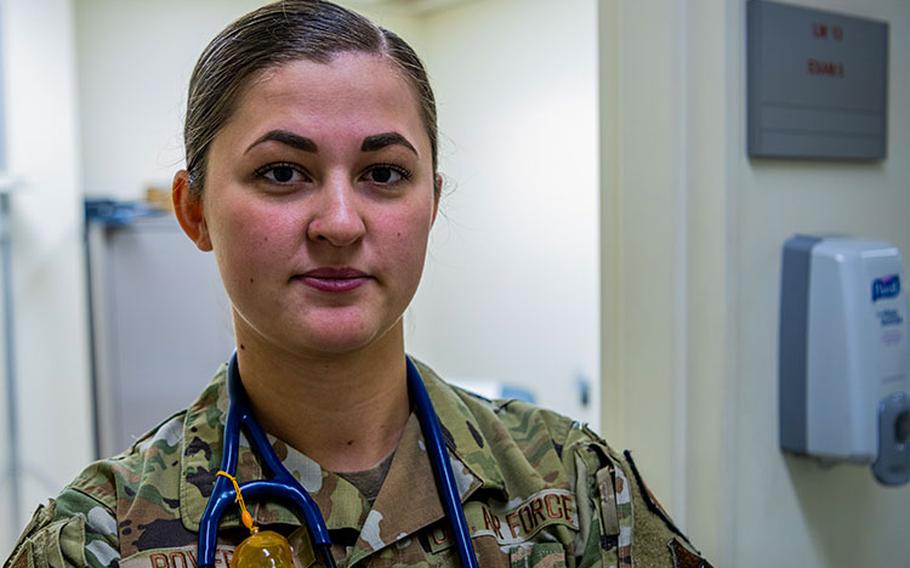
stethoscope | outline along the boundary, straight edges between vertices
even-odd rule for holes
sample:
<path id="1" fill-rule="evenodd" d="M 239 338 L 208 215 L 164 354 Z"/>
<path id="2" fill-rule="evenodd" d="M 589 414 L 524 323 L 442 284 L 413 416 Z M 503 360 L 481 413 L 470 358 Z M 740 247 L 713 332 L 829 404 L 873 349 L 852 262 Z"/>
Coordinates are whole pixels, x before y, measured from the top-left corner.
<path id="1" fill-rule="evenodd" d="M 336 567 L 331 551 L 331 541 L 324 519 L 318 506 L 293 475 L 284 467 L 252 413 L 248 398 L 241 383 L 236 351 L 230 360 L 227 373 L 229 403 L 223 437 L 222 471 L 235 475 L 237 466 L 240 428 L 244 426 L 251 448 L 258 453 L 263 465 L 264 479 L 251 481 L 241 485 L 243 496 L 252 500 L 267 498 L 283 499 L 293 503 L 307 526 L 314 553 L 329 568 Z M 451 524 L 456 548 L 462 568 L 479 568 L 474 551 L 459 494 L 438 420 L 420 374 L 410 358 L 406 357 L 408 393 L 422 430 L 443 509 Z M 199 568 L 214 568 L 217 531 L 223 514 L 236 499 L 236 493 L 228 478 L 218 476 L 200 523 L 197 558 Z"/>

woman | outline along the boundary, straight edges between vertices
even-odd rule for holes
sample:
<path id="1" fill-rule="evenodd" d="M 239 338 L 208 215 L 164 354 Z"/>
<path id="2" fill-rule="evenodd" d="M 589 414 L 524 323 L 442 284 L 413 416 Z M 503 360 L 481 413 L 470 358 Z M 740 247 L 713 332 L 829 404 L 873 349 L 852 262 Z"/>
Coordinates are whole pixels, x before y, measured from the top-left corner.
<path id="1" fill-rule="evenodd" d="M 185 130 L 187 168 L 174 176 L 173 197 L 180 226 L 202 251 L 213 251 L 232 305 L 240 376 L 254 413 L 283 463 L 310 493 L 325 517 L 338 566 L 457 566 L 458 562 L 408 388 L 401 318 L 421 277 L 429 233 L 438 209 L 441 181 L 437 171 L 436 113 L 433 94 L 420 60 L 402 39 L 347 10 L 319 0 L 290 0 L 261 8 L 230 25 L 204 51 L 191 78 Z M 642 485 L 633 464 L 580 424 L 521 402 L 491 402 L 447 385 L 426 366 L 418 366 L 446 437 L 447 450 L 480 566 L 706 566 Z M 14 568 L 41 565 L 196 566 L 199 524 L 220 467 L 227 397 L 225 367 L 191 407 L 164 422 L 120 456 L 93 464 L 33 518 L 8 561 Z M 317 563 L 306 529 L 287 503 L 265 500 L 251 505 L 254 524 L 287 535 L 300 566 Z M 248 535 L 235 509 L 220 525 L 215 565 L 227 565 L 236 546 Z M 264 477 L 257 456 L 244 446 L 235 477 L 241 482 Z"/>

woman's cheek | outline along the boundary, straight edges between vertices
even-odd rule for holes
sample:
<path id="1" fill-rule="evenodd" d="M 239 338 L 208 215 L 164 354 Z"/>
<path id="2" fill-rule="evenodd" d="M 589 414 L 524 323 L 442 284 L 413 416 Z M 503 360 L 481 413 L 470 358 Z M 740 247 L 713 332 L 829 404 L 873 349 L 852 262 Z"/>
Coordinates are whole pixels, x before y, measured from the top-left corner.
<path id="1" fill-rule="evenodd" d="M 291 220 L 286 208 L 249 204 L 244 206 L 232 208 L 226 215 L 226 237 L 232 240 L 231 244 L 240 248 L 246 254 L 254 254 L 258 251 L 263 252 L 263 247 L 272 248 L 280 243 L 280 236 L 290 229 Z"/>
<path id="2" fill-rule="evenodd" d="M 235 289 L 243 289 L 255 284 L 260 276 L 265 276 L 262 270 L 273 263 L 270 252 L 274 238 L 268 223 L 261 219 L 252 211 L 231 216 L 220 228 L 220 233 L 215 241 L 215 251 L 222 274 L 226 282 L 230 281 Z"/>
<path id="3" fill-rule="evenodd" d="M 397 259 L 398 269 L 408 274 L 412 282 L 407 283 L 409 288 L 415 287 L 423 271 L 429 234 L 429 221 L 415 225 L 412 218 L 411 224 L 397 227 L 390 235 L 389 255 Z"/>

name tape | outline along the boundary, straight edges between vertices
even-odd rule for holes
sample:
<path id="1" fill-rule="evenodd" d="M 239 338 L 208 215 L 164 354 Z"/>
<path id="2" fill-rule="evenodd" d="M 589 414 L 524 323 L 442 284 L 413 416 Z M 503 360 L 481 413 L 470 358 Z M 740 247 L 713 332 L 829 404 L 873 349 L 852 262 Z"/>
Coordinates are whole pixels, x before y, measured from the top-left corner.
<path id="1" fill-rule="evenodd" d="M 195 545 L 188 546 L 144 551 L 132 555 L 118 562 L 121 568 L 197 568 L 197 549 Z M 229 568 L 234 549 L 233 547 L 224 547 L 218 546 L 216 550 L 214 566 L 218 567 Z"/>

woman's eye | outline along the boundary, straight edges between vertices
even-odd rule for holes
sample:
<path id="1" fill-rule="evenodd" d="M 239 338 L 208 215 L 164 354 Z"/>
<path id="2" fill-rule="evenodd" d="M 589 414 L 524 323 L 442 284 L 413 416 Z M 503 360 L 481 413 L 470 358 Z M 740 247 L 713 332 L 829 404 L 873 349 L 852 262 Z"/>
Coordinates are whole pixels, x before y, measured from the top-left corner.
<path id="1" fill-rule="evenodd" d="M 366 175 L 367 179 L 373 183 L 380 185 L 393 185 L 409 177 L 409 172 L 400 168 L 386 165 L 379 165 L 371 168 Z"/>
<path id="2" fill-rule="evenodd" d="M 290 184 L 305 181 L 309 181 L 310 177 L 297 167 L 291 164 L 274 164 L 264 167 L 257 171 L 257 175 L 271 182 L 279 184 Z"/>

